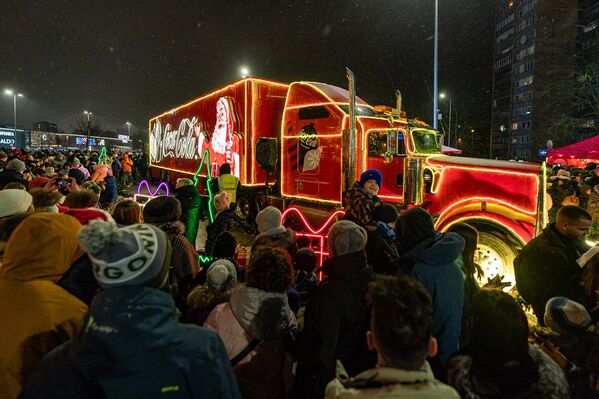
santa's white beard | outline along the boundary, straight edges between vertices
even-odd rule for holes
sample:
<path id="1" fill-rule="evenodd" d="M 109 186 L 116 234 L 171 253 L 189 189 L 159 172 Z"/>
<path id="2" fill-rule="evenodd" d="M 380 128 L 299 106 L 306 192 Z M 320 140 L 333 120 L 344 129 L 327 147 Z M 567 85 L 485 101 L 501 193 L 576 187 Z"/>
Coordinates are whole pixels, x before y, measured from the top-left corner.
<path id="1" fill-rule="evenodd" d="M 226 125 L 216 125 L 211 141 L 212 147 L 215 152 L 219 154 L 224 154 L 226 150 L 227 142 L 226 143 L 227 133 L 227 129 Z"/>

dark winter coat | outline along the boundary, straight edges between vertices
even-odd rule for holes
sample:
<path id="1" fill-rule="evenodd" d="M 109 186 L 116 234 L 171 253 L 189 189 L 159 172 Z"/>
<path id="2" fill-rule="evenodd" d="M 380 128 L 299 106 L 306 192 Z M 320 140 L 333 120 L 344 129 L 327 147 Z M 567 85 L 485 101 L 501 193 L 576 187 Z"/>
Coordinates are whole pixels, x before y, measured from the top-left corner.
<path id="1" fill-rule="evenodd" d="M 395 241 L 395 236 L 385 236 L 382 232 L 378 231 L 368 231 L 368 241 L 365 249 L 369 265 L 371 265 L 376 274 L 392 275 L 396 273 L 399 267 L 398 262 L 399 256 Z"/>
<path id="2" fill-rule="evenodd" d="M 191 323 L 202 326 L 212 311 L 216 306 L 229 300 L 231 289 L 222 290 L 218 290 L 212 287 L 207 284 L 203 284 L 194 288 L 187 297 L 188 309 L 186 312 L 181 315 L 181 321 L 187 323 Z"/>
<path id="3" fill-rule="evenodd" d="M 336 360 L 339 359 L 350 375 L 355 375 L 374 366 L 376 361 L 374 353 L 368 350 L 365 337 L 366 332 L 369 328 L 369 315 L 365 299 L 365 295 L 369 283 L 374 280 L 374 273 L 366 261 L 366 257 L 364 251 L 360 251 L 328 259 L 322 267 L 326 277 L 317 288 L 306 308 L 304 319 L 304 328 L 298 339 L 295 354 L 300 362 L 295 383 L 294 393 L 296 398 L 322 398 L 327 383 L 335 378 Z"/>
<path id="4" fill-rule="evenodd" d="M 345 219 L 352 221 L 365 228 L 377 224 L 373 218 L 373 214 L 375 207 L 380 206 L 382 202 L 377 196 L 367 193 L 359 183 L 360 182 L 355 182 L 351 188 L 347 191 L 346 196 Z"/>
<path id="5" fill-rule="evenodd" d="M 464 277 L 459 267 L 458 260 L 464 248 L 464 239 L 455 233 L 437 234 L 433 237 L 425 240 L 408 252 L 402 258 L 413 264 L 411 276 L 423 284 L 431 296 L 433 303 L 433 336 L 438 340 L 438 357 L 441 362 L 447 361 L 451 355 L 457 351 L 459 347 L 464 301 Z"/>
<path id="6" fill-rule="evenodd" d="M 557 296 L 563 296 L 585 304 L 584 291 L 582 283 L 583 272 L 576 262 L 579 257 L 588 249 L 583 241 L 578 241 L 561 235 L 552 223 L 544 229 L 542 233 L 529 242 L 520 252 L 514 261 L 514 267 L 517 289 L 524 300 L 532 306 L 540 324 L 544 326 L 545 305 L 550 298 Z"/>
<path id="7" fill-rule="evenodd" d="M 118 191 L 116 183 L 114 176 L 106 176 L 104 179 L 105 184 L 105 188 L 101 192 L 99 201 L 102 206 L 109 206 L 112 204 L 116 203 L 117 199 Z"/>
<path id="8" fill-rule="evenodd" d="M 186 309 L 186 299 L 188 295 L 193 287 L 193 280 L 200 271 L 199 256 L 190 242 L 184 237 L 185 228 L 183 224 L 178 222 L 155 223 L 151 223 L 167 233 L 172 247 L 169 284 L 171 286 L 170 290 L 172 295 L 175 299 L 177 307 L 181 310 Z"/>
<path id="9" fill-rule="evenodd" d="M 587 212 L 591 215 L 593 219 L 593 223 L 599 223 L 599 185 L 596 185 L 593 190 L 588 200 L 587 205 Z"/>
<path id="10" fill-rule="evenodd" d="M 87 315 L 84 330 L 78 337 L 57 348 L 46 356 L 26 385 L 21 398 L 61 398 L 240 398 L 234 375 L 222 343 L 216 334 L 192 325 L 178 323 L 174 303 L 168 294 L 152 288 L 132 286 L 125 286 L 104 291 L 95 297 Z"/>
<path id="11" fill-rule="evenodd" d="M 298 250 L 295 234 L 293 231 L 282 226 L 272 228 L 256 236 L 256 239 L 252 245 L 252 250 L 259 245 L 265 245 L 279 247 L 287 250 L 291 257 L 295 256 Z"/>
<path id="12" fill-rule="evenodd" d="M 93 298 L 101 289 L 93 273 L 93 267 L 89 258 L 88 255 L 83 255 L 72 264 L 70 268 L 61 278 L 57 283 L 57 284 L 89 306 Z"/>
<path id="13" fill-rule="evenodd" d="M 199 217 L 202 200 L 195 186 L 189 185 L 175 189 L 175 196 L 181 202 L 182 213 L 181 220 L 186 228 L 185 236 L 194 246 L 198 229 Z"/>
<path id="14" fill-rule="evenodd" d="M 205 250 L 207 255 L 212 256 L 217 238 L 222 232 L 227 231 L 231 231 L 233 226 L 233 220 L 236 210 L 236 204 L 231 202 L 229 209 L 218 213 L 215 218 L 213 222 L 206 227 L 207 234 L 207 238 L 205 246 Z"/>
<path id="15" fill-rule="evenodd" d="M 5 169 L 0 172 L 0 190 L 4 188 L 7 184 L 13 182 L 17 182 L 23 184 L 27 188 L 29 183 L 25 178 L 24 180 L 23 174 L 11 169 Z"/>
<path id="16" fill-rule="evenodd" d="M 557 179 L 548 190 L 549 195 L 550 194 L 552 202 L 552 207 L 549 211 L 549 218 L 551 222 L 555 221 L 557 214 L 558 210 L 563 206 L 562 203 L 566 197 L 575 193 L 574 187 L 571 182 L 567 181 L 560 185 Z"/>

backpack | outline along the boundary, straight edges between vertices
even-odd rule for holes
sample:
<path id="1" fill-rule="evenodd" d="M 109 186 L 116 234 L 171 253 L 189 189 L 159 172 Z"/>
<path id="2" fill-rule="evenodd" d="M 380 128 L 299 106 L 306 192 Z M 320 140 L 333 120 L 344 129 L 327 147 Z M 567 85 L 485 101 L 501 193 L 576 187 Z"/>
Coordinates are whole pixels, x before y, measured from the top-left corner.
<path id="1" fill-rule="evenodd" d="M 247 347 L 231 360 L 241 394 L 244 399 L 281 399 L 290 398 L 295 378 L 296 361 L 292 354 L 288 351 L 286 342 L 292 333 L 292 327 L 288 329 L 274 339 L 264 340 L 255 339 L 249 343 Z M 255 353 L 249 362 L 238 363 L 252 351 Z"/>

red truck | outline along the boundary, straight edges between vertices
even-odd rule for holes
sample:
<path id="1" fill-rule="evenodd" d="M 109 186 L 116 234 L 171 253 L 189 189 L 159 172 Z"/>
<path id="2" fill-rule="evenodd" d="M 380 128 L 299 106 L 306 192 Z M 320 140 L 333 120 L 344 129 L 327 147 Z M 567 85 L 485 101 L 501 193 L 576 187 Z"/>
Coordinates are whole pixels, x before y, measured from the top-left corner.
<path id="1" fill-rule="evenodd" d="M 285 84 L 252 77 L 240 80 L 151 118 L 149 122 L 150 161 L 154 176 L 173 182 L 178 177 L 194 175 L 205 150 L 210 152 L 210 167 L 213 177 L 223 162 L 229 162 L 242 187 L 237 197 L 240 216 L 251 219 L 263 204 L 272 203 L 286 210 L 285 215 L 298 214 L 309 236 L 320 237 L 323 245 L 328 226 L 314 227 L 342 207 L 343 194 L 365 169 L 376 168 L 383 173 L 383 183 L 379 195 L 383 200 L 397 204 L 399 208 L 423 206 L 434 216 L 437 229 L 443 231 L 456 222 L 467 222 L 479 231 L 478 259 L 489 276 L 500 273 L 513 282 L 512 261 L 519 248 L 540 232 L 546 222 L 544 165 L 447 156 L 442 153 L 443 136 L 421 121 L 407 119 L 401 109 L 401 95 L 395 108 L 370 105 L 355 95 L 352 73 L 348 70 L 350 91 L 324 83 L 302 81 Z"/>

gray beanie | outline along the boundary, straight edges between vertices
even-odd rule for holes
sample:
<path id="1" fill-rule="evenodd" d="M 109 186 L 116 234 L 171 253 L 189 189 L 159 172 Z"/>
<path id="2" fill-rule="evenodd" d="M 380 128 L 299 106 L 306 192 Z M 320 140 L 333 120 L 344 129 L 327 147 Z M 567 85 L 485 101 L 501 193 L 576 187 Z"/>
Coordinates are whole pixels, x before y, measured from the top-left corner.
<path id="1" fill-rule="evenodd" d="M 6 169 L 10 170 L 14 170 L 20 173 L 22 173 L 26 168 L 26 164 L 17 158 L 13 158 L 13 159 L 9 161 L 6 165 Z"/>
<path id="2" fill-rule="evenodd" d="M 93 271 L 96 279 L 101 287 L 108 288 L 123 286 L 144 286 L 159 288 L 166 282 L 170 264 L 170 246 L 168 238 L 164 232 L 149 224 L 137 224 L 120 228 L 109 222 L 97 220 L 93 220 L 79 231 L 79 241 L 84 251 L 88 254 L 93 266 Z"/>
<path id="3" fill-rule="evenodd" d="M 339 256 L 363 250 L 366 244 L 367 238 L 367 233 L 365 229 L 351 221 L 345 220 L 341 220 L 334 224 L 329 231 L 328 238 L 328 245 L 329 251 L 332 257 Z"/>
<path id="4" fill-rule="evenodd" d="M 256 219 L 255 219 L 258 226 L 262 226 L 264 231 L 281 226 L 282 215 L 280 210 L 273 206 L 268 206 L 257 214 Z"/>
<path id="5" fill-rule="evenodd" d="M 220 289 L 233 284 L 237 282 L 237 272 L 234 265 L 231 261 L 224 259 L 219 259 L 212 263 L 208 269 L 207 274 L 207 283 L 216 289 Z"/>

